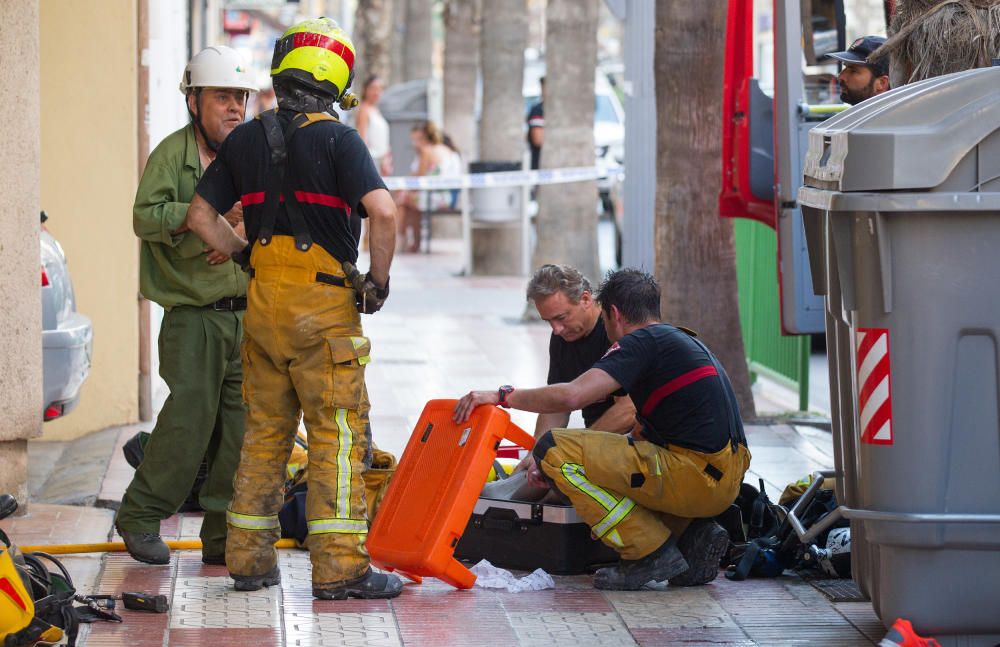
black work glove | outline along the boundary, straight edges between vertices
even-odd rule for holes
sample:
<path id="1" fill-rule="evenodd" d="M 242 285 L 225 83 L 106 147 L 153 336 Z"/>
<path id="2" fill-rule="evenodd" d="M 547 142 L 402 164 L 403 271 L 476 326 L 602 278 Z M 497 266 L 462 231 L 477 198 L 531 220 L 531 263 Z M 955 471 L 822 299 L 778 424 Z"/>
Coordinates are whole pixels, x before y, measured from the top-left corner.
<path id="1" fill-rule="evenodd" d="M 242 270 L 249 273 L 251 268 L 250 262 L 252 247 L 252 243 L 248 243 L 245 248 L 231 255 L 231 260 L 239 265 Z"/>
<path id="2" fill-rule="evenodd" d="M 382 308 L 389 295 L 389 281 L 388 277 L 384 287 L 379 286 L 366 274 L 362 274 L 353 263 L 343 261 L 342 266 L 348 281 L 355 291 L 356 305 L 358 311 L 364 314 L 373 314 Z"/>

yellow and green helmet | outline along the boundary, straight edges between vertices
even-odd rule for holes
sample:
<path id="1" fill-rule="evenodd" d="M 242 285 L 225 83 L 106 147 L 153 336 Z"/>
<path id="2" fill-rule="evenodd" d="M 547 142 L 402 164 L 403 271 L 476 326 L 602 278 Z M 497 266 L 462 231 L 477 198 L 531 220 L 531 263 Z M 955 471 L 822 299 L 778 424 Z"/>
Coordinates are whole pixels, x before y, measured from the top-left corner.
<path id="1" fill-rule="evenodd" d="M 336 100 L 341 98 L 352 83 L 355 54 L 354 46 L 350 38 L 333 19 L 323 17 L 303 21 L 289 28 L 275 44 L 270 73 L 272 78 L 291 78 L 331 96 Z"/>

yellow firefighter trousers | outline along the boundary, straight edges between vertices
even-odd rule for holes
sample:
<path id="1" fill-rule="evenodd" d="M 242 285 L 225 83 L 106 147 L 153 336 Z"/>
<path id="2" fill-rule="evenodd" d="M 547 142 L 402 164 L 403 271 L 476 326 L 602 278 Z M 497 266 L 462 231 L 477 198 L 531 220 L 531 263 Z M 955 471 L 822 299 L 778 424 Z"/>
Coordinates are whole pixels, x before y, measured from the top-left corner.
<path id="1" fill-rule="evenodd" d="M 741 444 L 735 453 L 729 444 L 718 453 L 708 454 L 674 446 L 666 448 L 644 440 L 634 440 L 622 435 L 590 430 L 553 429 L 550 438 L 543 436 L 536 445 L 535 456 L 540 468 L 571 501 L 579 516 L 591 527 L 593 535 L 619 552 L 622 559 L 633 560 L 646 556 L 662 545 L 672 533 L 681 534 L 693 518 L 711 517 L 723 512 L 735 499 L 750 461 L 749 450 Z M 718 481 L 706 472 L 707 463 L 723 474 Z"/>
<path id="2" fill-rule="evenodd" d="M 364 545 L 368 528 L 363 474 L 371 462 L 369 404 L 364 375 L 371 345 L 363 335 L 353 290 L 316 281 L 317 272 L 342 278 L 344 274 L 339 262 L 316 244 L 307 252 L 298 251 L 291 236 L 274 236 L 270 245 L 256 245 L 251 256 L 255 274 L 249 286 L 243 350 L 244 395 L 248 408 L 245 440 L 234 484 L 234 496 L 227 514 L 229 529 L 226 551 L 227 566 L 233 575 L 253 576 L 266 574 L 278 564 L 274 544 L 281 534 L 278 519 L 286 464 L 292 450 L 301 410 L 308 433 L 310 478 L 306 506 L 313 588 L 329 587 L 365 574 L 370 562 Z"/>

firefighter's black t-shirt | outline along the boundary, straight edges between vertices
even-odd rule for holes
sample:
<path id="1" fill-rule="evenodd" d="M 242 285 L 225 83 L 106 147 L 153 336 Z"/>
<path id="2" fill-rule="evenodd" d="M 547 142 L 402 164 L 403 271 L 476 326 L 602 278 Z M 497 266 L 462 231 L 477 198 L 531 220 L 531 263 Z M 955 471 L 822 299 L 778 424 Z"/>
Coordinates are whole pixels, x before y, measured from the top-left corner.
<path id="1" fill-rule="evenodd" d="M 731 389 L 726 375 L 719 376 L 710 357 L 688 334 L 669 324 L 654 324 L 629 333 L 610 348 L 607 353 L 594 367 L 605 371 L 622 386 L 622 392 L 630 394 L 639 416 L 645 420 L 646 436 L 652 439 L 658 437 L 668 443 L 707 453 L 713 453 L 723 449 L 730 440 L 729 415 L 725 388 Z"/>
<path id="2" fill-rule="evenodd" d="M 298 129 L 289 144 L 286 170 L 314 242 L 340 261 L 357 262 L 357 242 L 352 233 L 349 220 L 350 212 L 357 208 L 362 217 L 366 216 L 359 200 L 368 193 L 385 186 L 363 141 L 355 130 L 338 122 L 323 120 Z M 197 187 L 197 193 L 222 214 L 238 199 L 242 202 L 247 239 L 254 242 L 259 231 L 270 164 L 270 152 L 260 120 L 254 119 L 235 128 L 220 147 L 216 158 L 206 170 Z M 293 235 L 282 197 L 274 229 L 276 235 Z M 295 113 L 281 109 L 277 115 L 284 129 Z"/>
<path id="3" fill-rule="evenodd" d="M 607 336 L 602 317 L 598 317 L 596 325 L 587 336 L 569 343 L 553 333 L 550 338 L 548 384 L 571 382 L 588 370 L 606 353 L 611 344 Z M 589 404 L 582 409 L 582 415 L 586 426 L 589 427 L 614 404 L 614 398 L 609 395 L 606 399 Z"/>

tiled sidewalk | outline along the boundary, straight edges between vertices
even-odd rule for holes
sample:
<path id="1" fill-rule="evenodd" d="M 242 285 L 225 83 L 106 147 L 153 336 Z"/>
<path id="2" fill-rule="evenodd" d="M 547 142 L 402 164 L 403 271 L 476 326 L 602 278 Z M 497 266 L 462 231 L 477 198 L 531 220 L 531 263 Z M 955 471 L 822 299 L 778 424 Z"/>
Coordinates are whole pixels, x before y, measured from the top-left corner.
<path id="1" fill-rule="evenodd" d="M 83 644 L 90 647 L 227 645 L 296 646 L 359 645 L 451 646 L 476 645 L 873 645 L 885 632 L 868 602 L 831 603 L 810 585 L 794 576 L 736 583 L 721 577 L 709 586 L 624 593 L 602 592 L 592 588 L 589 576 L 555 577 L 556 589 L 515 594 L 477 588 L 461 592 L 430 578 L 421 585 L 408 584 L 400 597 L 390 601 L 315 601 L 311 595 L 308 554 L 303 551 L 281 551 L 282 586 L 254 593 L 236 593 L 224 567 L 202 565 L 199 551 L 175 552 L 171 565 L 158 567 L 139 564 L 123 554 L 108 555 L 95 592 L 139 591 L 168 595 L 172 604 L 168 616 L 123 611 L 124 624 L 93 624 Z M 782 484 L 831 463 L 829 433 L 774 424 L 748 427 L 748 438 L 755 455 L 749 479 L 763 478 L 776 497 Z M 161 530 L 166 539 L 197 539 L 200 515 L 184 513 L 165 521 Z M 117 474 L 115 463 L 121 459 L 113 457 L 109 475 Z"/>
<path id="2" fill-rule="evenodd" d="M 434 579 L 406 587 L 401 596 L 391 601 L 313 601 L 307 555 L 304 551 L 282 551 L 282 586 L 254 593 L 234 592 L 224 567 L 201 565 L 199 551 L 176 552 L 170 566 L 146 566 L 120 554 L 68 558 L 70 568 L 81 590 L 107 594 L 133 590 L 167 595 L 172 603 L 170 614 L 159 615 L 121 610 L 124 624 L 101 623 L 85 629 L 80 646 L 130 645 L 138 647 L 328 645 L 484 646 L 545 645 L 871 645 L 885 634 L 869 603 L 831 603 L 810 585 L 794 577 L 733 583 L 722 577 L 705 587 L 632 593 L 603 593 L 591 587 L 589 576 L 555 577 L 555 590 L 514 594 L 482 589 L 456 591 Z M 366 334 L 372 338 L 372 359 L 367 372 L 375 441 L 399 456 L 424 403 L 430 398 L 457 397 L 473 388 L 491 388 L 504 383 L 526 386 L 544 383 L 547 363 L 548 326 L 522 323 L 524 277 L 458 277 L 458 247 L 448 241 L 435 241 L 435 254 L 399 256 L 393 266 L 393 293 L 384 311 L 365 319 Z M 774 425 L 748 427 L 749 443 L 754 456 L 748 480 L 763 478 L 774 498 L 785 484 L 833 463 L 830 434 L 808 428 Z M 34 504 L 28 516 L 2 523 L 21 544 L 106 540 L 112 519 L 110 511 Z M 120 446 L 138 427 L 121 429 L 97 499 L 110 505 L 119 500 L 133 473 L 121 456 Z M 162 524 L 165 538 L 197 538 L 200 516 L 179 514 Z M 530 431 L 535 416 L 513 411 L 514 420 Z"/>
<path id="3" fill-rule="evenodd" d="M 291 549 L 280 554 L 283 585 L 251 593 L 235 592 L 224 567 L 202 565 L 198 551 L 176 552 L 170 566 L 144 566 L 121 554 L 107 556 L 99 588 L 100 592 L 139 591 L 167 595 L 173 604 L 168 615 L 123 611 L 124 624 L 99 623 L 91 626 L 84 644 L 89 647 L 232 646 L 261 645 L 314 647 L 363 645 L 423 647 L 501 645 L 616 645 L 873 645 L 885 632 L 867 603 L 830 604 L 824 596 L 796 577 L 733 583 L 721 577 L 708 586 L 635 592 L 602 592 L 592 588 L 589 576 L 555 577 L 556 589 L 515 594 L 477 588 L 461 592 L 432 579 L 420 585 L 408 583 L 400 597 L 389 601 L 315 601 L 311 595 L 308 553 Z M 164 524 L 164 535 L 179 538 L 196 537 L 199 517 L 185 514 Z"/>

